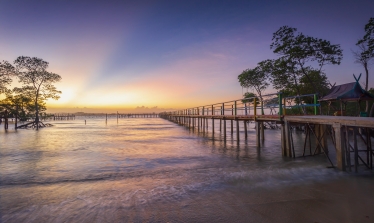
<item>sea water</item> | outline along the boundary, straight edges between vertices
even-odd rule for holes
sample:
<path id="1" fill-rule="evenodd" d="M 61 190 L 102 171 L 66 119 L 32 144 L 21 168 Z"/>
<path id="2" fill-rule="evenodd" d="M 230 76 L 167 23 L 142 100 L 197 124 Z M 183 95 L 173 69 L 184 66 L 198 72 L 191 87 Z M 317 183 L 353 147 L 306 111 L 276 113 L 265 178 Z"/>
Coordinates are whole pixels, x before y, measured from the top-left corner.
<path id="1" fill-rule="evenodd" d="M 0 214 L 2 222 L 165 222 L 182 222 L 211 221 L 215 215 L 218 221 L 230 221 L 231 216 L 238 216 L 237 209 L 227 209 L 226 202 L 231 199 L 235 202 L 230 196 L 240 190 L 253 191 L 265 188 L 275 188 L 306 184 L 342 177 L 342 173 L 331 168 L 327 168 L 330 164 L 324 155 L 320 155 L 294 159 L 282 157 L 280 145 L 280 130 L 265 129 L 265 139 L 260 148 L 256 148 L 254 125 L 248 126 L 248 139 L 244 138 L 243 125 L 240 129 L 240 140 L 237 142 L 235 130 L 232 136 L 228 120 L 227 139 L 223 139 L 223 132 L 219 132 L 219 121 L 216 119 L 214 135 L 212 132 L 210 119 L 208 131 L 202 132 L 159 118 L 133 118 L 107 119 L 100 117 L 77 117 L 77 120 L 49 121 L 53 126 L 40 129 L 22 129 L 14 130 L 11 125 L 9 130 L 0 129 Z M 303 135 L 295 133 L 295 146 L 297 157 L 303 153 Z M 244 221 L 249 219 L 238 218 Z"/>

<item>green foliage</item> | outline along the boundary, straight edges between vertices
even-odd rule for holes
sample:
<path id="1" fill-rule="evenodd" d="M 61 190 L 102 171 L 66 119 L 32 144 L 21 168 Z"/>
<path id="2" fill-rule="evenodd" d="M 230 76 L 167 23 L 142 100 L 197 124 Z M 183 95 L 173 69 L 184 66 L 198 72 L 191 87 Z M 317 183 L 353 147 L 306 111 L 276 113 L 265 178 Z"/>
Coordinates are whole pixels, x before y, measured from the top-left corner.
<path id="1" fill-rule="evenodd" d="M 252 103 L 254 102 L 254 98 L 257 98 L 257 95 L 251 92 L 246 92 L 243 96 L 242 102 L 245 103 Z M 258 100 L 257 103 L 258 105 Z"/>
<path id="2" fill-rule="evenodd" d="M 356 63 L 360 64 L 364 67 L 366 76 L 365 81 L 365 90 L 368 90 L 369 86 L 368 87 L 369 79 L 369 68 L 370 62 L 374 57 L 374 18 L 370 18 L 368 23 L 365 26 L 365 34 L 363 38 L 359 40 L 356 44 L 359 50 L 355 51 L 353 51 L 354 58 Z M 369 113 L 369 102 L 367 101 L 366 103 L 366 107 L 365 111 Z M 373 109 L 374 109 L 372 106 L 371 112 L 374 112 Z"/>
<path id="3" fill-rule="evenodd" d="M 7 61 L 4 61 L 0 62 L 0 94 L 7 93 L 9 90 L 7 88 L 8 85 L 10 85 L 12 81 L 11 77 L 15 75 L 15 70 L 13 66 Z"/>
<path id="4" fill-rule="evenodd" d="M 49 98 L 58 99 L 61 92 L 57 90 L 53 84 L 60 81 L 61 77 L 57 74 L 45 71 L 48 66 L 48 62 L 44 61 L 40 58 L 32 57 L 33 58 L 27 57 L 22 56 L 17 58 L 14 62 L 16 65 L 16 69 L 19 80 L 23 85 L 24 90 L 32 92 L 37 101 L 40 97 L 43 101 Z"/>
<path id="5" fill-rule="evenodd" d="M 371 88 L 367 91 L 371 94 L 374 95 L 374 88 Z"/>
<path id="6" fill-rule="evenodd" d="M 340 64 L 342 57 L 342 50 L 338 44 L 336 45 L 330 43 L 329 41 L 308 36 L 301 33 L 294 33 L 298 30 L 287 26 L 283 26 L 277 31 L 273 34 L 272 43 L 270 46 L 274 53 L 284 56 L 289 60 L 293 61 L 296 67 L 300 69 L 305 68 L 305 63 L 309 61 L 316 61 L 321 69 L 324 65 L 329 64 Z"/>
<path id="7" fill-rule="evenodd" d="M 313 78 L 312 75 L 319 71 L 321 77 L 326 76 L 320 72 L 325 64 L 340 64 L 343 54 L 339 44 L 331 44 L 329 41 L 304 35 L 301 33 L 296 33 L 297 29 L 286 26 L 283 26 L 273 34 L 272 43 L 270 47 L 273 51 L 275 53 L 281 56 L 281 57 L 275 60 L 264 61 L 272 77 L 272 81 L 275 89 L 280 90 L 285 93 L 291 93 L 296 92 L 299 96 L 302 92 L 301 79 L 309 83 L 310 86 L 315 86 L 314 91 L 309 93 L 313 93 L 316 91 L 321 94 L 324 90 L 325 83 L 320 83 L 321 78 Z M 315 63 L 319 64 L 317 68 L 313 68 L 311 65 Z"/>
<path id="8" fill-rule="evenodd" d="M 238 76 L 239 82 L 242 87 L 249 88 L 253 88 L 258 94 L 261 99 L 262 97 L 262 92 L 266 89 L 269 84 L 268 81 L 268 77 L 266 72 L 258 66 L 259 67 L 257 67 L 253 69 L 247 69 L 245 70 Z"/>
<path id="9" fill-rule="evenodd" d="M 259 63 L 262 68 L 271 78 L 272 83 L 274 88 L 279 91 L 283 92 L 285 96 L 291 95 L 295 92 L 300 92 L 299 85 L 299 80 L 302 75 L 301 72 L 297 72 L 293 70 L 294 65 L 289 63 L 292 62 L 288 60 L 284 57 L 274 60 L 266 60 Z"/>
<path id="10" fill-rule="evenodd" d="M 374 17 L 370 18 L 368 23 L 365 26 L 365 33 L 364 37 L 357 42 L 356 45 L 363 44 L 367 45 L 367 47 L 366 51 L 364 51 L 362 56 L 365 57 L 369 58 L 374 57 Z"/>
<path id="11" fill-rule="evenodd" d="M 15 88 L 12 92 L 8 92 L 5 99 L 1 100 L 0 103 L 1 107 L 8 110 L 10 115 L 13 116 L 17 115 L 20 119 L 21 120 L 26 120 L 26 119 L 34 116 L 36 108 L 32 97 L 28 94 L 27 93 L 29 92 L 18 92 L 23 88 Z M 39 111 L 41 112 L 46 110 L 46 106 L 44 101 L 39 101 L 38 104 Z"/>
<path id="12" fill-rule="evenodd" d="M 61 77 L 57 74 L 46 71 L 48 67 L 48 62 L 36 57 L 30 57 L 20 56 L 13 62 L 16 66 L 16 71 L 19 81 L 24 85 L 20 88 L 14 90 L 21 94 L 30 96 L 35 106 L 35 114 L 36 118 L 35 121 L 38 127 L 40 108 L 40 103 L 43 107 L 44 102 L 49 98 L 55 99 L 57 100 L 62 91 L 58 91 L 53 84 L 61 80 Z"/>
<path id="13" fill-rule="evenodd" d="M 327 76 L 323 73 L 316 70 L 307 70 L 308 75 L 308 79 L 306 75 L 305 75 L 300 78 L 300 91 L 302 95 L 313 93 L 318 89 L 319 89 L 319 93 L 322 95 L 326 95 L 329 91 L 330 90 L 328 81 Z M 309 83 L 309 78 L 311 79 L 313 84 Z M 310 102 L 307 103 L 313 103 L 313 99 L 312 98 Z"/>

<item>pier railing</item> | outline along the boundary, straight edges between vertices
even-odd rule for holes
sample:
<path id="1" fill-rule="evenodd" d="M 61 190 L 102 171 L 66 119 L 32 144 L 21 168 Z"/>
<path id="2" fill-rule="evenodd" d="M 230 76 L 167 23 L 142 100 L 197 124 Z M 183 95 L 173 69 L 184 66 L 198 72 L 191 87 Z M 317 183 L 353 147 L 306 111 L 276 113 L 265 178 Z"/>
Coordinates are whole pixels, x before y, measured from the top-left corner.
<path id="1" fill-rule="evenodd" d="M 174 111 L 161 113 L 161 114 L 174 115 L 203 116 L 242 116 L 255 115 L 253 116 L 267 115 L 278 116 L 280 120 L 285 115 L 289 113 L 295 115 L 295 111 L 300 110 L 299 115 L 303 114 L 304 115 L 311 113 L 310 110 L 305 108 L 309 107 L 313 108 L 313 114 L 317 116 L 319 104 L 317 102 L 317 94 L 311 94 L 295 96 L 283 97 L 283 93 L 279 92 L 255 97 L 243 98 L 235 100 L 200 106 Z M 305 101 L 312 101 L 312 103 L 305 103 Z M 309 100 L 304 99 L 309 97 Z"/>
<path id="2" fill-rule="evenodd" d="M 317 102 L 317 94 L 310 94 L 304 95 L 283 97 L 282 93 L 270 94 L 259 97 L 253 97 L 194 107 L 175 111 L 160 113 L 160 117 L 198 131 L 205 133 L 210 132 L 214 139 L 215 133 L 219 128 L 219 134 L 226 143 L 227 131 L 231 132 L 233 140 L 234 128 L 236 133 L 236 141 L 239 142 L 240 138 L 240 134 L 244 134 L 245 141 L 248 139 L 248 130 L 249 122 L 254 122 L 255 126 L 255 140 L 257 148 L 260 148 L 265 139 L 265 127 L 275 125 L 281 132 L 280 146 L 282 155 L 288 157 L 296 157 L 293 133 L 297 129 L 303 130 L 305 137 L 302 157 L 306 156 L 307 147 L 309 147 L 309 156 L 313 156 L 319 154 L 324 154 L 327 158 L 332 167 L 336 166 L 341 170 L 351 170 L 353 165 L 357 173 L 359 165 L 363 165 L 372 171 L 373 167 L 374 153 L 371 140 L 374 123 L 374 119 L 367 117 L 329 116 L 323 115 L 317 109 L 322 107 Z M 336 155 L 336 164 L 330 159 L 327 138 L 331 139 Z M 357 140 L 361 140 L 362 144 L 358 145 Z M 220 125 L 218 129 L 214 128 L 216 124 Z M 210 131 L 208 125 L 212 126 Z M 241 123 L 244 128 L 240 128 Z"/>

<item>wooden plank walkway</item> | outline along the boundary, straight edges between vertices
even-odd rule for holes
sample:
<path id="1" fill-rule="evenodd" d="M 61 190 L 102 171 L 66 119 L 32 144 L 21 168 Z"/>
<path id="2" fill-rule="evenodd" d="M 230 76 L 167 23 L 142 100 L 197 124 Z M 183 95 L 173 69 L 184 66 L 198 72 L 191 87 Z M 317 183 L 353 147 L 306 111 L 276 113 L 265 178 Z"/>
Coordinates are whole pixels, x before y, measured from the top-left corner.
<path id="1" fill-rule="evenodd" d="M 372 117 L 360 117 L 338 116 L 331 116 L 318 115 L 314 116 L 284 116 L 283 120 L 288 122 L 301 123 L 321 124 L 326 125 L 333 125 L 350 126 L 359 127 L 374 128 L 374 118 Z"/>

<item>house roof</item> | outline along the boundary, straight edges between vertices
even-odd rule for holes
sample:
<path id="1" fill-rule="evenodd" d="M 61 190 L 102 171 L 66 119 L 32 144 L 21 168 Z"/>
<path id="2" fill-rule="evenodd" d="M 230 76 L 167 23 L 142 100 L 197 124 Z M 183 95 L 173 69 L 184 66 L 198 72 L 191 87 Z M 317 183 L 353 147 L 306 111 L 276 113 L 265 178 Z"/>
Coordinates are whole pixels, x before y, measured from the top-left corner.
<path id="1" fill-rule="evenodd" d="M 345 101 L 354 100 L 374 100 L 374 96 L 372 95 L 361 87 L 358 81 L 354 82 L 341 85 L 335 86 L 334 86 L 326 96 L 322 97 L 319 101 L 330 101 L 341 100 Z"/>

